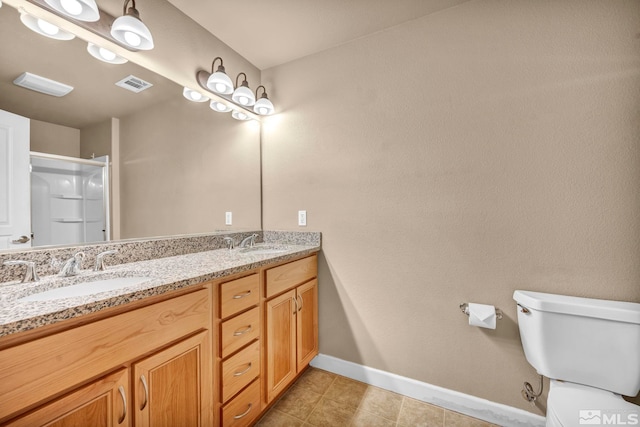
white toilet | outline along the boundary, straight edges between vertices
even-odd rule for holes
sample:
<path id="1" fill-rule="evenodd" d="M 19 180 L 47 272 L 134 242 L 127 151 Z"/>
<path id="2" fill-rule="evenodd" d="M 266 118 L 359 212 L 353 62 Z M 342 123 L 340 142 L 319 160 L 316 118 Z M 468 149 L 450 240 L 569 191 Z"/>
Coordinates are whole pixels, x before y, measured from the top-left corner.
<path id="1" fill-rule="evenodd" d="M 640 425 L 640 406 L 624 401 L 620 395 L 635 396 L 640 389 L 640 304 L 636 303 L 601 300 L 517 290 L 513 296 L 518 306 L 518 321 L 523 348 L 527 360 L 538 372 L 552 380 L 547 402 L 546 426 L 617 425 Z"/>

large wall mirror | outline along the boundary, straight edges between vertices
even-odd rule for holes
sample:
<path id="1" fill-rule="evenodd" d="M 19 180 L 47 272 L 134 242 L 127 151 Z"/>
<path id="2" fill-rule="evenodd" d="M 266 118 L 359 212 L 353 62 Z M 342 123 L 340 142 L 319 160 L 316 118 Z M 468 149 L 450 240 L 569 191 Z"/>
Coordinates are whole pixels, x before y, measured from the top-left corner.
<path id="1" fill-rule="evenodd" d="M 87 159 L 108 155 L 111 159 L 111 240 L 260 228 L 260 127 L 258 121 L 240 122 L 211 110 L 207 104 L 188 101 L 182 95 L 183 87 L 161 76 L 130 62 L 118 66 L 98 61 L 87 52 L 87 42 L 77 37 L 69 41 L 53 40 L 34 33 L 21 23 L 19 11 L 5 4 L 0 10 L 0 38 L 3 42 L 0 51 L 0 109 L 30 119 L 30 151 Z M 13 81 L 26 71 L 75 87 L 64 97 L 49 96 L 14 85 Z M 138 93 L 121 88 L 114 83 L 131 76 L 152 84 L 150 88 Z M 28 245 L 7 245 L 6 249 L 26 249 Z M 232 224 L 226 224 L 226 212 L 232 212 Z M 32 204 L 32 209 L 41 209 L 47 202 Z"/>

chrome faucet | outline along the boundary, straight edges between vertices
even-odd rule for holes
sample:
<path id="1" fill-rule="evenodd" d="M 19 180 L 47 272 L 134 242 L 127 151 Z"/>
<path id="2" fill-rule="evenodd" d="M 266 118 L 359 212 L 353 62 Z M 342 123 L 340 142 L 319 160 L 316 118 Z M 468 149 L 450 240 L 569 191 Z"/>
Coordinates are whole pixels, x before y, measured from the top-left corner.
<path id="1" fill-rule="evenodd" d="M 64 277 L 73 276 L 78 274 L 82 266 L 82 262 L 84 258 L 85 254 L 82 252 L 78 252 L 65 262 L 59 274 L 59 275 Z"/>
<path id="2" fill-rule="evenodd" d="M 21 282 L 22 283 L 39 281 L 39 277 L 35 268 L 35 261 L 13 260 L 6 260 L 3 264 L 7 266 L 16 265 L 25 265 L 26 268 L 25 273 Z"/>
<path id="3" fill-rule="evenodd" d="M 229 237 L 224 237 L 223 240 L 226 243 L 229 250 L 233 250 L 235 246 L 235 242 L 233 238 Z"/>
<path id="4" fill-rule="evenodd" d="M 104 263 L 104 257 L 110 255 L 116 254 L 118 250 L 110 250 L 99 253 L 96 257 L 96 259 L 94 267 L 94 271 L 103 271 L 107 268 L 106 267 Z"/>
<path id="5" fill-rule="evenodd" d="M 259 235 L 255 233 L 243 239 L 239 245 L 240 248 L 250 247 L 250 248 L 254 247 L 255 243 L 255 240 Z"/>

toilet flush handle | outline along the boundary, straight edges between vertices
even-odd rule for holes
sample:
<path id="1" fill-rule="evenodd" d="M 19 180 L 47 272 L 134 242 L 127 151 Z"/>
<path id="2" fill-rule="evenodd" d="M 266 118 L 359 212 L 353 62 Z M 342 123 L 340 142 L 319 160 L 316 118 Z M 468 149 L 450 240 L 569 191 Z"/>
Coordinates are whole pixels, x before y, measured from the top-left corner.
<path id="1" fill-rule="evenodd" d="M 520 307 L 522 313 L 529 314 L 530 312 L 531 311 L 527 308 L 518 303 L 517 305 Z"/>

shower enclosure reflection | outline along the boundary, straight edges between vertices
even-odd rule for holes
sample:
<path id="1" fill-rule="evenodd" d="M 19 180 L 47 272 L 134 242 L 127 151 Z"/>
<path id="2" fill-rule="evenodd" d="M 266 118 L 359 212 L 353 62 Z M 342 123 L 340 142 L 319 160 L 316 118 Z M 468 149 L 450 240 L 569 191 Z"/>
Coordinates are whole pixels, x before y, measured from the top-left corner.
<path id="1" fill-rule="evenodd" d="M 109 241 L 109 200 L 108 155 L 93 160 L 31 152 L 31 214 L 32 246 L 57 245 Z"/>

